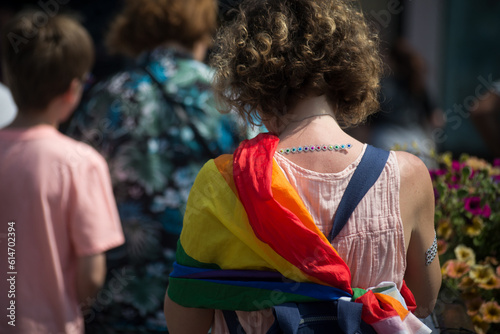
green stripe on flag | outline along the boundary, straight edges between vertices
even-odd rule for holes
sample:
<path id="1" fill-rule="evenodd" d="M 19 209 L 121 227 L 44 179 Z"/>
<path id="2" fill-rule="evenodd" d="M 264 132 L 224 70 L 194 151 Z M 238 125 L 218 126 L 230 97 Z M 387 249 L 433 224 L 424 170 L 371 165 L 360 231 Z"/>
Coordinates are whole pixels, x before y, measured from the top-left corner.
<path id="1" fill-rule="evenodd" d="M 235 286 L 202 280 L 196 279 L 178 278 L 170 277 L 168 293 L 171 300 L 185 307 L 214 309 L 229 310 L 254 311 L 269 308 L 273 306 L 289 302 L 311 302 L 318 301 L 318 299 L 306 296 L 291 293 L 287 293 L 276 290 L 267 290 L 258 288 Z"/>

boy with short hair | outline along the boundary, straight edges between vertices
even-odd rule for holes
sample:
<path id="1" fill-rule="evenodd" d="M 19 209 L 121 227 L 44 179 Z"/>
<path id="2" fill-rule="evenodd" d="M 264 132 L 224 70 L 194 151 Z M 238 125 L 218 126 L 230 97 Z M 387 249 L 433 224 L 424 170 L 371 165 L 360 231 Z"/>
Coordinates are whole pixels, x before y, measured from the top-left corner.
<path id="1" fill-rule="evenodd" d="M 80 99 L 86 74 L 92 66 L 94 53 L 92 40 L 84 28 L 70 17 L 61 15 L 48 18 L 43 22 L 36 20 L 36 12 L 25 12 L 14 18 L 4 29 L 2 36 L 2 63 L 5 79 L 19 110 L 16 118 L 7 128 L 0 131 L 0 309 L 7 313 L 0 318 L 0 333 L 84 333 L 84 327 L 80 306 L 90 306 L 95 295 L 103 283 L 106 271 L 104 251 L 123 244 L 124 239 L 112 191 L 108 168 L 103 158 L 91 147 L 60 134 L 55 128 L 73 112 Z"/>

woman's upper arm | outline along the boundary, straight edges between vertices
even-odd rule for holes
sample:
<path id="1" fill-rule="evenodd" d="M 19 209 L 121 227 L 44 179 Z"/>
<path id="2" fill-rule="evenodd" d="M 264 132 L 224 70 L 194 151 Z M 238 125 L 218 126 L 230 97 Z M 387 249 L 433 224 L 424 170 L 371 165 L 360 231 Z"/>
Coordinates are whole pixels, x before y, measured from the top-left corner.
<path id="1" fill-rule="evenodd" d="M 214 317 L 214 310 L 212 309 L 188 308 L 180 305 L 170 299 L 167 290 L 164 303 L 164 311 L 169 333 L 174 334 L 207 334 L 212 325 Z"/>
<path id="2" fill-rule="evenodd" d="M 426 266 L 426 251 L 430 249 L 435 238 L 434 219 L 434 212 L 435 204 L 433 187 L 428 170 L 420 159 L 406 152 L 397 152 L 397 156 L 401 175 L 400 202 L 401 214 L 405 231 L 405 237 L 411 236 L 407 241 L 407 266 L 405 274 L 405 281 L 415 297 L 417 305 L 416 316 L 425 317 L 433 310 L 442 280 L 439 260 L 437 255 L 430 264 Z"/>

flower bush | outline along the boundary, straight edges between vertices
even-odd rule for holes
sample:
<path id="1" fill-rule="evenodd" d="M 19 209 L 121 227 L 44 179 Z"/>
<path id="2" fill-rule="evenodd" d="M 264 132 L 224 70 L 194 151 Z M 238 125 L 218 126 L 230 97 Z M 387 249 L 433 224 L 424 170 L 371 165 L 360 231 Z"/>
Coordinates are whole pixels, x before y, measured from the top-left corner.
<path id="1" fill-rule="evenodd" d="M 440 168 L 430 171 L 434 187 L 436 202 L 435 222 L 438 241 L 438 250 L 442 266 L 443 288 L 455 291 L 465 303 L 468 314 L 471 318 L 477 333 L 500 333 L 500 267 L 499 263 L 500 255 L 500 160 L 498 159 L 492 164 L 479 159 L 462 155 L 458 161 L 453 161 L 449 153 L 437 157 Z"/>

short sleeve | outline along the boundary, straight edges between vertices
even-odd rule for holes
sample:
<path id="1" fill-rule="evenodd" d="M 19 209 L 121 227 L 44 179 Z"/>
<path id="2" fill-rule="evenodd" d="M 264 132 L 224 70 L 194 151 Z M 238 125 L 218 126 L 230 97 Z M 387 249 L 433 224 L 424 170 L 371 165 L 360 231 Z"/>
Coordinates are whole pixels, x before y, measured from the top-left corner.
<path id="1" fill-rule="evenodd" d="M 124 237 L 112 189 L 109 170 L 105 161 L 94 149 L 91 149 L 85 157 L 71 168 L 72 172 L 71 189 L 70 188 L 69 232 L 76 254 L 80 256 L 99 254 L 124 243 Z"/>

